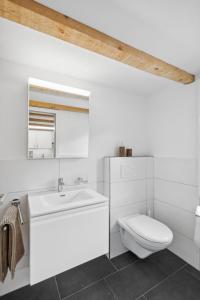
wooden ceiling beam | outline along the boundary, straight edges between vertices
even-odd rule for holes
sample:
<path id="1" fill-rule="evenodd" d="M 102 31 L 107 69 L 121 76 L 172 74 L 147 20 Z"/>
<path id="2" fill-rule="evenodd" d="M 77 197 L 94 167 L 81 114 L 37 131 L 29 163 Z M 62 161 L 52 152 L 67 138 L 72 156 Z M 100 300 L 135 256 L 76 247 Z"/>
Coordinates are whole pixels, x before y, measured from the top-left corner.
<path id="1" fill-rule="evenodd" d="M 83 113 L 89 113 L 89 109 L 87 108 L 72 106 L 65 105 L 56 103 L 44 102 L 42 101 L 32 100 L 33 99 L 29 100 L 29 106 L 32 107 L 42 108 L 56 110 L 61 110 L 74 112 Z"/>
<path id="2" fill-rule="evenodd" d="M 32 0 L 0 0 L 0 16 L 7 19 L 41 32 L 86 49 L 141 70 L 185 84 L 191 83 L 195 80 L 195 76 L 181 69 L 144 52 L 138 49 L 124 43 L 97 30 L 90 27 L 60 13 L 36 2 Z"/>

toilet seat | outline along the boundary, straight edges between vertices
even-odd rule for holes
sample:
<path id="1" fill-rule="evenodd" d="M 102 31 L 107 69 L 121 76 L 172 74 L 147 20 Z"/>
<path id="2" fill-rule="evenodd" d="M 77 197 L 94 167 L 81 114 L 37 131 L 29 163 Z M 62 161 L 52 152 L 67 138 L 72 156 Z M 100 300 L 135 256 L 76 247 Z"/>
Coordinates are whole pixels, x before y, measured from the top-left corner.
<path id="1" fill-rule="evenodd" d="M 130 233 L 139 244 L 145 248 L 154 251 L 160 249 L 160 250 L 166 248 L 166 246 L 170 244 L 173 238 L 173 235 L 171 231 L 167 226 L 156 220 L 145 215 L 135 215 L 133 216 L 129 216 L 118 220 L 119 225 Z"/>

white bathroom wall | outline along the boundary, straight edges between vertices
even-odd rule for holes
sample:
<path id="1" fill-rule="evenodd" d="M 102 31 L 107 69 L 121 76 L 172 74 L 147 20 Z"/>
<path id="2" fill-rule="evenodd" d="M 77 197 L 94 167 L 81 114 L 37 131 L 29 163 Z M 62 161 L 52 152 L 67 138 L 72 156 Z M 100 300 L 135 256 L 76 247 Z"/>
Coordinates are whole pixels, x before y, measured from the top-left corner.
<path id="1" fill-rule="evenodd" d="M 168 88 L 149 98 L 147 103 L 148 119 L 148 135 L 150 154 L 155 156 L 155 194 L 154 209 L 155 217 L 168 225 L 174 231 L 174 240 L 170 248 L 174 252 L 178 255 L 197 268 L 199 268 L 199 251 L 193 241 L 195 216 L 194 212 L 198 201 L 197 174 L 197 83 L 187 85 L 173 84 L 172 82 L 172 87 Z"/>
<path id="2" fill-rule="evenodd" d="M 0 193 L 7 193 L 5 204 L 0 206 L 0 218 L 11 200 L 19 197 L 22 201 L 23 215 L 26 221 L 23 227 L 23 234 L 26 250 L 25 256 L 18 265 L 15 280 L 11 282 L 9 275 L 4 284 L 0 284 L 0 295 L 4 294 L 28 283 L 29 282 L 28 271 L 28 245 L 27 200 L 27 192 L 34 190 L 52 189 L 56 187 L 58 177 L 62 175 L 66 184 L 73 184 L 75 179 L 80 176 L 88 179 L 91 187 L 103 193 L 103 160 L 104 156 L 114 155 L 117 146 L 122 142 L 128 147 L 133 147 L 134 154 L 146 154 L 147 150 L 146 137 L 146 102 L 142 97 L 122 91 L 98 85 L 93 83 L 75 79 L 63 74 L 58 74 L 6 61 L 0 60 L 0 89 L 1 93 L 0 98 L 1 105 L 0 114 L 0 135 L 1 139 L 0 152 Z M 28 116 L 27 112 L 28 108 L 27 97 L 28 86 L 27 85 L 29 77 L 33 77 L 89 90 L 91 91 L 90 106 L 90 132 L 89 155 L 88 159 L 32 160 L 27 160 L 27 132 Z"/>

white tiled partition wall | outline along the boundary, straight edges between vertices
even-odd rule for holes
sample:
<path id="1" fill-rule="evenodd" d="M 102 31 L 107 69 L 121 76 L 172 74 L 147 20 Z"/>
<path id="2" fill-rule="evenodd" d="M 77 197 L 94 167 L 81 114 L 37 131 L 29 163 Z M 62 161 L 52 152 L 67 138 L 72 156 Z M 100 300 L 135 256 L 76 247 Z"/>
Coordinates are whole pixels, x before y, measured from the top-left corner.
<path id="1" fill-rule="evenodd" d="M 133 157 L 129 158 L 111 157 L 109 158 L 105 158 L 105 194 L 109 197 L 110 203 L 110 258 L 114 257 L 128 250 L 123 247 L 121 242 L 119 228 L 117 224 L 118 219 L 125 216 L 138 213 L 145 214 L 149 211 L 149 206 L 153 215 L 153 157 Z"/>
<path id="2" fill-rule="evenodd" d="M 200 253 L 194 242 L 195 218 L 195 210 L 198 203 L 198 176 L 197 172 L 198 162 L 197 158 L 199 154 L 197 149 L 198 131 L 198 99 L 197 94 L 198 86 L 198 80 L 192 84 L 188 85 L 181 85 L 173 84 L 169 87 L 160 91 L 149 98 L 147 103 L 148 117 L 148 130 L 149 148 L 150 154 L 154 156 L 155 160 L 155 191 L 154 212 L 156 218 L 170 227 L 173 231 L 174 235 L 174 239 L 170 249 L 175 253 L 198 269 L 200 268 Z"/>
<path id="3" fill-rule="evenodd" d="M 199 268 L 199 249 L 195 246 L 193 238 L 194 238 L 195 218 L 195 210 L 198 203 L 197 172 L 197 159 L 165 158 L 155 158 L 155 193 L 154 210 L 155 218 L 163 222 L 171 228 L 174 234 L 174 240 L 170 247 L 172 251 L 197 268 Z"/>

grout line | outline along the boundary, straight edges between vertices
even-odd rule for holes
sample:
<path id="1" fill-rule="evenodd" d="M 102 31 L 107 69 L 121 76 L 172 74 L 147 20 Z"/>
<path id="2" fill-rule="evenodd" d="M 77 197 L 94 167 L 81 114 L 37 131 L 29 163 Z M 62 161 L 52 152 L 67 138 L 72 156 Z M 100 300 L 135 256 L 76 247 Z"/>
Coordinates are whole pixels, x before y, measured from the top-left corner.
<path id="1" fill-rule="evenodd" d="M 177 230 L 177 229 L 172 228 L 172 231 L 181 236 L 193 243 L 194 243 L 194 240 L 191 238 L 190 238 L 184 234 L 178 231 Z M 179 255 L 175 253 L 175 254 L 180 257 Z M 169 248 L 170 250 L 170 246 L 171 246 L 170 244 Z M 184 260 L 186 259 L 181 258 Z M 174 253 L 175 252 L 171 251 L 172 252 Z"/>
<path id="2" fill-rule="evenodd" d="M 195 243 L 194 242 L 194 241 L 192 237 L 191 238 L 187 236 L 183 233 L 177 230 L 177 228 L 176 230 L 174 226 L 170 226 L 173 232 L 175 232 L 179 235 L 183 237 L 191 242 Z M 155 204 L 155 201 L 162 203 L 164 203 L 160 201 L 155 199 L 154 202 Z M 155 219 L 159 221 L 161 220 L 156 217 L 153 218 L 157 218 Z M 172 206 L 168 204 L 167 204 L 165 205 Z M 195 218 L 195 215 L 194 216 Z"/>
<path id="3" fill-rule="evenodd" d="M 118 270 L 118 269 L 111 260 L 110 258 L 109 261 L 116 271 Z"/>
<path id="4" fill-rule="evenodd" d="M 116 272 L 114 272 L 104 277 L 104 279 L 107 279 L 113 275 L 121 271 L 122 271 L 132 265 L 133 265 L 139 261 L 140 261 L 139 257 L 137 260 L 131 263 L 130 263 L 127 265 L 121 268 L 116 270 Z"/>
<path id="5" fill-rule="evenodd" d="M 105 256 L 110 264 L 114 267 L 115 271 L 110 274 L 109 275 L 114 274 L 112 273 L 116 273 L 116 271 L 118 271 L 117 267 L 115 266 L 111 260 L 112 259 L 110 259 L 106 256 Z M 103 278 L 104 278 L 104 277 L 103 276 Z M 108 275 L 107 275 L 107 276 L 108 276 Z"/>
<path id="6" fill-rule="evenodd" d="M 117 209 L 122 207 L 123 208 L 129 206 L 134 206 L 140 203 L 145 203 L 148 201 L 146 199 L 142 200 L 136 201 L 133 202 L 132 198 L 129 203 L 128 201 L 126 204 L 114 205 L 115 206 L 111 205 L 112 210 L 113 209 Z"/>
<path id="7" fill-rule="evenodd" d="M 64 300 L 67 299 L 72 296 L 77 294 L 87 289 L 88 288 L 89 288 L 103 280 L 104 280 L 104 278 L 100 278 L 102 279 L 99 279 L 87 285 L 73 293 L 63 298 L 60 299 Z"/>
<path id="8" fill-rule="evenodd" d="M 191 276 L 198 281 L 200 281 L 200 278 L 198 278 L 189 271 L 186 269 L 185 270 L 188 274 L 189 272 L 190 277 Z M 197 271 L 198 273 L 198 270 Z"/>
<path id="9" fill-rule="evenodd" d="M 119 299 L 118 298 L 117 296 L 112 289 L 108 282 L 104 279 L 103 279 L 106 285 L 111 292 L 115 300 Z"/>
<path id="10" fill-rule="evenodd" d="M 155 197 L 154 196 L 154 201 L 155 201 L 166 204 L 166 205 L 175 207 L 176 209 L 185 211 L 186 212 L 192 215 L 193 217 L 194 215 L 194 210 L 192 211 L 188 209 L 178 206 L 162 200 Z M 196 205 L 195 206 L 196 208 Z"/>
<path id="11" fill-rule="evenodd" d="M 126 269 L 128 266 L 133 265 L 141 260 L 139 258 L 137 259 L 133 262 L 128 264 L 128 265 L 123 267 L 118 270 L 120 271 Z"/>
<path id="12" fill-rule="evenodd" d="M 58 284 L 56 278 L 56 276 L 54 276 L 56 286 L 59 298 L 61 300 L 61 296 L 59 291 Z"/>
<path id="13" fill-rule="evenodd" d="M 46 186 L 44 187 L 38 187 L 27 189 L 12 191 L 5 192 L 6 197 L 9 196 L 11 196 L 13 194 L 25 194 L 30 193 L 34 192 L 33 193 L 37 192 L 40 193 L 44 192 L 55 191 L 57 190 L 57 186 Z M 95 180 L 91 181 L 88 181 L 88 184 L 104 183 L 104 181 L 102 180 Z M 73 186 L 75 185 L 68 185 L 68 187 Z M 6 202 L 6 199 L 5 200 Z"/>
<path id="14" fill-rule="evenodd" d="M 187 266 L 187 262 L 182 258 L 170 250 L 171 249 L 166 248 L 166 249 L 160 251 L 166 251 L 166 250 L 178 258 L 183 261 L 183 267 L 186 263 Z M 153 258 L 151 254 L 149 257 L 148 257 L 151 262 L 155 265 L 159 266 L 159 265 Z M 155 254 L 158 252 L 153 253 Z"/>
<path id="15" fill-rule="evenodd" d="M 83 290 L 84 290 L 94 285 L 103 280 L 105 281 L 104 279 L 106 278 L 104 277 L 101 278 L 87 285 L 82 288 L 81 288 L 75 292 L 63 298 L 63 300 L 67 299 L 73 295 L 74 295 L 82 291 Z M 117 271 L 115 271 L 110 274 L 109 275 L 115 274 Z M 106 257 L 109 262 L 111 261 Z"/>
<path id="16" fill-rule="evenodd" d="M 135 299 L 138 300 L 143 296 L 144 297 L 146 297 L 146 296 L 149 292 L 153 290 L 167 280 L 172 277 L 177 273 L 186 267 L 187 263 L 185 264 L 177 270 L 169 275 L 158 283 L 152 287 L 144 293 L 137 298 Z"/>
<path id="17" fill-rule="evenodd" d="M 125 269 L 131 265 L 135 265 L 134 264 L 139 262 L 140 261 L 142 260 L 138 258 L 139 259 L 137 259 L 133 262 L 128 264 L 125 266 L 121 268 L 116 270 L 116 272 L 112 272 L 114 273 L 108 275 L 103 278 L 106 279 L 115 274 L 119 272 L 120 271 L 124 270 Z M 152 263 L 157 266 L 158 266 L 158 264 L 154 262 L 152 258 L 151 259 L 151 255 L 149 258 Z M 187 264 L 186 262 L 182 267 L 186 266 Z M 173 252 L 169 250 L 171 252 L 174 254 Z M 170 275 L 173 274 L 172 272 Z"/>
<path id="18" fill-rule="evenodd" d="M 114 266 L 116 271 L 112 272 L 112 273 L 107 275 L 104 277 L 102 277 L 102 278 L 87 285 L 73 293 L 63 298 L 63 300 L 67 299 L 72 296 L 92 286 L 103 280 L 104 280 L 109 287 L 110 291 L 111 290 L 111 286 L 110 288 L 109 284 L 106 279 L 110 276 L 111 276 L 125 269 L 131 265 L 132 265 L 139 261 L 139 259 L 137 259 L 137 260 L 120 269 L 118 269 Z M 114 294 L 116 300 L 117 300 L 116 296 L 112 290 L 112 294 Z M 111 261 L 107 258 L 109 261 L 109 262 Z M 111 263 L 112 265 L 114 264 L 112 263 Z"/>
<path id="19" fill-rule="evenodd" d="M 199 186 L 196 184 L 190 184 L 177 181 L 168 179 L 160 178 L 162 177 L 156 177 L 155 175 L 154 179 L 157 180 L 159 180 L 172 183 L 176 184 L 187 185 L 185 186 L 195 187 L 195 188 Z"/>
<path id="20" fill-rule="evenodd" d="M 34 192 L 38 193 L 37 192 L 39 193 L 52 191 L 56 190 L 57 187 L 55 186 L 51 186 L 47 187 L 39 187 L 28 189 L 23 190 L 11 191 L 6 193 L 5 192 L 6 196 L 11 196 L 13 194 L 22 194 L 33 193 L 31 192 L 36 193 Z"/>
<path id="21" fill-rule="evenodd" d="M 61 177 L 61 159 L 58 159 L 58 177 Z"/>
<path id="22" fill-rule="evenodd" d="M 124 183 L 131 182 L 129 183 L 133 182 L 142 181 L 146 181 L 148 179 L 152 179 L 155 177 L 140 177 L 142 178 L 128 179 L 121 179 L 115 180 L 110 182 L 111 185 L 114 184 L 120 183 Z M 103 181 L 106 182 L 108 183 L 108 181 Z"/>

